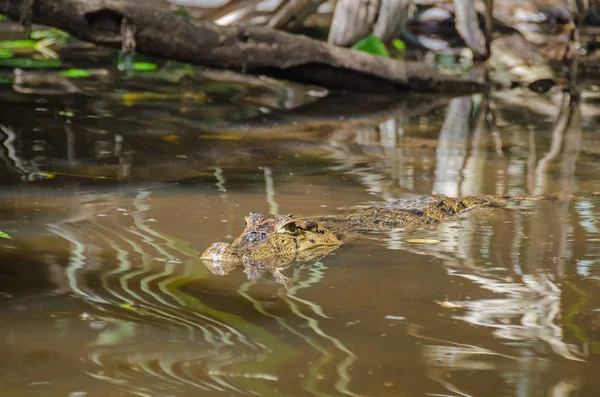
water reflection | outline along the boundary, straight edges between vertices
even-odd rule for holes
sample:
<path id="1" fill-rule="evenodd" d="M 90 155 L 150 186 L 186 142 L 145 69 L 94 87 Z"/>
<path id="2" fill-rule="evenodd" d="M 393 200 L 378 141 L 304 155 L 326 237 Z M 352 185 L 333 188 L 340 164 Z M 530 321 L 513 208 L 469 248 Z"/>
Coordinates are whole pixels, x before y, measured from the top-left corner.
<path id="1" fill-rule="evenodd" d="M 291 364 L 298 355 L 298 346 L 289 347 L 267 328 L 253 322 L 251 312 L 247 319 L 228 311 L 222 311 L 181 289 L 208 278 L 207 270 L 199 262 L 199 254 L 184 242 L 156 230 L 148 213 L 152 208 L 151 191 L 137 190 L 128 194 L 84 195 L 73 200 L 71 214 L 65 219 L 47 224 L 48 231 L 71 245 L 63 266 L 57 254 L 43 253 L 42 259 L 49 261 L 51 281 L 55 284 L 54 293 L 71 294 L 84 300 L 91 306 L 78 316 L 98 333 L 88 345 L 78 347 L 86 353 L 86 373 L 121 390 L 146 395 L 164 395 L 165 390 L 184 392 L 190 387 L 208 391 L 246 393 L 253 390 L 260 392 L 265 381 L 278 381 L 280 377 L 277 367 L 286 363 Z M 320 377 L 332 367 L 337 374 L 330 382 L 332 387 L 340 393 L 354 395 L 349 389 L 351 378 L 348 372 L 357 357 L 338 339 L 321 328 L 320 319 L 328 317 L 319 305 L 297 295 L 299 291 L 321 281 L 326 269 L 323 265 L 296 268 L 292 277 L 293 287 L 279 290 L 276 295 L 282 306 L 273 313 L 270 304 L 253 294 L 254 281 L 243 283 L 237 291 L 254 309 L 306 343 L 316 354 L 319 364 L 312 367 L 305 377 L 304 386 L 312 393 L 321 394 Z M 63 320 L 76 321 L 77 313 L 58 314 Z M 278 312 L 282 309 L 289 312 L 293 320 Z M 223 292 L 225 297 L 237 294 L 235 290 Z M 67 327 L 72 332 L 77 332 L 77 328 Z"/>
<path id="2" fill-rule="evenodd" d="M 527 93 L 518 104 L 507 106 L 504 95 L 499 98 L 478 95 L 452 99 L 443 118 L 437 113 L 429 114 L 407 129 L 402 127 L 402 121 L 393 118 L 388 121 L 400 125 L 400 132 L 395 137 L 401 137 L 399 143 L 391 146 L 383 123 L 372 127 L 336 133 L 332 136 L 335 150 L 333 156 L 341 164 L 339 169 L 347 168 L 348 173 L 357 173 L 369 191 L 385 199 L 397 198 L 408 192 L 428 193 L 433 192 L 453 196 L 462 195 L 507 194 L 560 192 L 569 193 L 575 191 L 572 185 L 576 169 L 575 165 L 583 141 L 593 141 L 593 135 L 582 136 L 582 119 L 580 101 L 567 93 L 558 93 L 559 104 L 548 101 L 545 105 L 550 112 L 558 114 L 552 131 L 549 150 L 541 153 L 548 141 L 544 141 L 547 122 L 531 124 L 533 120 L 517 118 L 505 119 L 501 112 L 509 113 L 513 109 L 509 106 L 527 106 Z M 494 182 L 483 182 L 487 178 L 493 178 Z M 434 136 L 429 131 L 440 131 Z M 424 130 L 412 132 L 416 128 Z"/>
<path id="3" fill-rule="evenodd" d="M 460 226 L 451 223 L 440 226 L 438 231 L 425 233 L 423 237 L 442 236 L 442 243 L 434 248 L 421 249 L 419 253 L 432 254 L 443 260 L 451 276 L 467 279 L 500 296 L 494 299 L 478 299 L 448 303 L 449 307 L 461 308 L 466 313 L 455 317 L 475 325 L 494 329 L 493 334 L 503 340 L 526 342 L 531 348 L 524 357 L 507 357 L 512 361 L 522 362 L 525 358 L 548 352 L 547 346 L 556 354 L 568 360 L 583 361 L 591 359 L 589 343 L 564 343 L 569 339 L 564 330 L 564 288 L 571 285 L 567 278 L 575 275 L 566 271 L 567 263 L 577 263 L 581 261 L 573 251 L 585 241 L 596 241 L 595 232 L 574 237 L 573 229 L 581 230 L 581 224 L 571 212 L 578 208 L 595 207 L 592 201 L 578 199 L 574 205 L 567 199 L 555 204 L 552 217 L 540 219 L 539 212 L 528 208 L 529 214 L 515 213 L 514 229 L 509 232 L 496 228 L 482 228 L 479 222 L 460 221 Z M 536 150 L 533 131 L 529 130 L 529 139 L 507 143 L 529 147 L 529 155 L 525 158 L 514 154 L 506 159 L 500 134 L 487 125 L 489 98 L 460 97 L 451 101 L 439 132 L 432 191 L 453 196 L 484 193 L 511 194 L 526 192 L 536 195 L 558 191 L 570 195 L 582 188 L 575 185 L 576 161 L 582 146 L 582 125 L 579 97 L 563 93 L 552 132 L 549 150 L 537 161 Z M 360 147 L 360 154 L 337 151 L 336 160 L 342 161 L 348 173 L 356 173 L 369 191 L 386 199 L 395 198 L 393 182 L 410 191 L 416 190 L 399 178 L 396 163 L 383 163 L 365 143 L 363 131 L 357 131 L 354 140 Z M 443 345 L 428 345 L 423 352 L 424 362 L 434 367 L 446 368 L 444 372 L 432 371 L 433 377 L 449 391 L 461 395 L 472 395 L 462 391 L 446 379 L 450 376 L 446 371 L 493 370 L 497 365 L 470 360 L 474 355 L 504 356 L 499 353 L 474 346 L 450 347 Z M 506 381 L 519 374 L 516 384 L 518 395 L 531 395 L 530 379 L 519 363 L 520 370 L 511 369 L 506 375 Z M 566 378 L 558 382 L 549 395 L 566 395 L 580 388 L 581 379 Z M 387 247 L 394 249 L 406 249 L 406 233 L 390 232 L 385 237 Z M 485 179 L 486 165 L 498 172 L 496 184 Z M 474 121 L 472 115 L 474 99 L 480 106 Z M 401 146 L 403 160 L 410 159 L 410 152 Z M 385 132 L 381 129 L 381 147 L 390 147 L 384 143 Z M 585 301 L 589 295 L 573 285 Z M 401 164 L 402 171 L 414 173 L 406 164 Z M 475 126 L 472 138 L 469 123 Z M 554 169 L 558 169 L 558 179 L 554 175 Z M 369 132 L 375 135 L 378 126 Z M 507 256 L 503 251 L 510 247 Z M 564 284 L 557 283 L 557 276 Z M 372 138 L 370 144 L 378 144 Z"/>
<path id="4" fill-rule="evenodd" d="M 153 98 L 134 104 L 102 96 L 75 101 L 21 96 L 2 94 L 15 101 L 0 110 L 2 171 L 1 230 L 14 238 L 0 241 L 3 275 L 0 309 L 8 319 L 0 328 L 6 342 L 5 356 L 29 366 L 13 368 L 16 381 L 0 380 L 22 395 L 40 379 L 26 372 L 46 373 L 25 359 L 38 351 L 52 351 L 54 364 L 72 375 L 50 371 L 51 396 L 99 389 L 103 394 L 144 395 L 240 394 L 281 395 L 397 395 L 539 396 L 595 395 L 598 345 L 598 198 L 580 195 L 598 189 L 594 106 L 564 93 L 532 98 L 529 93 L 495 93 L 456 98 L 374 98 L 371 102 L 335 97 L 288 111 L 288 107 L 310 101 L 311 93 L 251 81 L 224 84 L 229 92 L 213 90 L 210 104 Z M 507 209 L 479 209 L 432 229 L 371 234 L 317 261 L 279 269 L 272 277 L 258 278 L 261 268 L 215 275 L 198 260 L 198 251 L 214 241 L 230 241 L 243 229 L 243 218 L 252 210 L 276 215 L 293 211 L 300 216 L 334 213 L 342 205 L 419 195 L 541 194 L 565 192 L 564 199 L 522 202 Z M 134 77 L 126 83 L 132 93 L 150 89 Z M 179 90 L 172 82 L 165 82 L 161 94 Z M 47 109 L 26 118 L 37 105 Z M 210 79 L 198 84 L 210 93 Z M 37 280 L 26 272 L 35 265 Z"/>
<path id="5" fill-rule="evenodd" d="M 100 376 L 97 371 L 89 373 L 99 379 L 148 395 L 162 395 L 166 383 L 177 389 L 186 385 L 207 390 L 242 392 L 223 377 L 213 373 L 229 365 L 246 361 L 265 349 L 238 329 L 230 315 L 206 310 L 201 302 L 180 293 L 176 286 L 202 276 L 193 251 L 174 239 L 153 230 L 145 213 L 150 208 L 148 191 L 139 191 L 129 206 L 115 207 L 120 202 L 113 198 L 98 204 L 82 203 L 72 218 L 62 222 L 48 225 L 51 232 L 70 242 L 72 246 L 65 270 L 66 280 L 71 291 L 89 303 L 97 313 L 96 317 L 108 325 L 102 329 L 91 346 L 88 358 L 102 369 Z M 131 374 L 123 374 L 119 363 L 127 362 Z M 160 333 L 164 327 L 166 334 L 161 338 Z M 152 340 L 163 340 L 159 346 Z M 118 370 L 109 370 L 116 365 Z"/>

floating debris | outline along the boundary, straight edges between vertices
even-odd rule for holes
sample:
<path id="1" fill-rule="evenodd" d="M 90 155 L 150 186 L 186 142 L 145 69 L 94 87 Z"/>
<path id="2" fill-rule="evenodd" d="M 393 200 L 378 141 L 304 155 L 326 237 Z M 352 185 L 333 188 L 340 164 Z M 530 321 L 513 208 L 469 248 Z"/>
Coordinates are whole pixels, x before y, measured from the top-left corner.
<path id="1" fill-rule="evenodd" d="M 220 376 L 235 377 L 239 377 L 257 379 L 262 379 L 274 381 L 278 381 L 279 380 L 278 376 L 270 374 L 258 373 L 243 373 L 229 372 L 214 370 L 209 371 L 210 375 Z"/>
<path id="2" fill-rule="evenodd" d="M 454 309 L 459 308 L 463 308 L 463 306 L 459 304 L 454 303 L 447 301 L 437 301 L 437 300 L 434 302 L 445 308 L 449 308 Z"/>
<path id="3" fill-rule="evenodd" d="M 119 305 L 119 307 L 128 310 L 134 310 L 134 304 L 130 302 L 126 303 L 124 303 Z"/>
<path id="4" fill-rule="evenodd" d="M 89 313 L 85 312 L 84 312 L 79 315 L 79 317 L 83 320 L 87 320 L 91 319 L 91 317 Z"/>
<path id="5" fill-rule="evenodd" d="M 406 317 L 402 316 L 390 315 L 386 315 L 385 318 L 390 320 L 394 320 L 401 321 L 406 319 Z"/>
<path id="6" fill-rule="evenodd" d="M 440 240 L 434 239 L 430 239 L 422 238 L 424 239 L 418 238 L 414 238 L 416 239 L 409 239 L 405 240 L 409 243 L 418 244 L 436 244 L 440 243 Z"/>

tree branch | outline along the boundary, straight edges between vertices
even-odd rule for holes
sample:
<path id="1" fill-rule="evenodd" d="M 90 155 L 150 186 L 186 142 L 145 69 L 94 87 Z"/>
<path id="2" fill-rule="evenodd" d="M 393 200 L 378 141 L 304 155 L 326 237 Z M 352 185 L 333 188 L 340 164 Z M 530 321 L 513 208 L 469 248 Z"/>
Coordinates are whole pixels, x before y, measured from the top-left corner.
<path id="1" fill-rule="evenodd" d="M 221 27 L 207 21 L 193 21 L 177 15 L 130 3 L 120 0 L 35 0 L 28 16 L 33 23 L 48 25 L 61 29 L 80 39 L 94 43 L 118 48 L 122 48 L 121 26 L 124 19 L 135 28 L 135 49 L 140 53 L 217 68 L 221 68 L 256 74 L 261 74 L 334 88 L 374 92 L 390 92 L 408 90 L 457 92 L 461 93 L 477 91 L 481 85 L 477 82 L 442 76 L 420 63 L 401 62 L 332 46 L 303 36 L 294 35 L 263 27 Z M 0 0 L 0 11 L 13 20 L 18 21 L 22 18 L 22 0 Z"/>

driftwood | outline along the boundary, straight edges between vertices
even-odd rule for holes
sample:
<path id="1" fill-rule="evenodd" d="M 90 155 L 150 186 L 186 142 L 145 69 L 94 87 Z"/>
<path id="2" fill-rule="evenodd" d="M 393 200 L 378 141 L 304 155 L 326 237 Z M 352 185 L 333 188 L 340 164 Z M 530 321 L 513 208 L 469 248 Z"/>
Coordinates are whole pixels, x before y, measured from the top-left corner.
<path id="1" fill-rule="evenodd" d="M 457 30 L 467 45 L 473 52 L 475 59 L 484 60 L 488 58 L 489 54 L 485 36 L 479 26 L 479 22 L 475 8 L 475 4 L 473 0 L 454 0 L 455 9 L 456 27 Z"/>
<path id="2" fill-rule="evenodd" d="M 388 42 L 397 37 L 404 31 L 409 14 L 409 8 L 412 0 L 338 0 L 336 6 L 329 33 L 328 42 L 339 46 L 351 46 L 371 34 L 381 38 L 384 42 Z"/>
<path id="3" fill-rule="evenodd" d="M 460 92 L 471 92 L 481 89 L 478 82 L 442 76 L 420 63 L 401 62 L 332 46 L 303 36 L 294 35 L 263 27 L 221 27 L 207 21 L 193 21 L 181 16 L 118 0 L 4 0 L 0 0 L 0 12 L 17 21 L 27 21 L 55 27 L 66 31 L 77 38 L 97 44 L 122 48 L 122 31 L 133 32 L 136 52 L 212 67 L 265 75 L 319 85 L 328 88 L 337 88 L 373 92 L 389 92 L 406 90 Z M 22 7 L 26 2 L 32 7 Z"/>
<path id="4" fill-rule="evenodd" d="M 282 2 L 269 22 L 267 26 L 278 29 L 292 30 L 301 27 L 304 21 L 319 8 L 319 6 L 325 2 L 325 0 L 294 0 L 286 2 Z"/>

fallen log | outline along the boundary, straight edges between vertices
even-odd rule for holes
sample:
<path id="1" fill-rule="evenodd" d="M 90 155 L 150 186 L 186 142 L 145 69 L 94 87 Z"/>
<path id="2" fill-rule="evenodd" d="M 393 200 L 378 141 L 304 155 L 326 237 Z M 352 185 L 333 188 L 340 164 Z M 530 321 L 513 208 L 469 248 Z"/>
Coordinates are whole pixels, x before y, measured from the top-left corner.
<path id="1" fill-rule="evenodd" d="M 216 68 L 221 68 L 255 74 L 263 74 L 275 77 L 319 85 L 327 88 L 386 93 L 412 90 L 416 91 L 465 93 L 477 91 L 482 86 L 479 82 L 440 75 L 422 63 L 402 62 L 329 45 L 303 36 L 290 34 L 265 27 L 221 27 L 207 21 L 196 21 L 181 16 L 120 0 L 11 0 L 0 0 L 0 12 L 15 21 L 26 21 L 55 27 L 64 30 L 79 39 L 101 45 L 123 48 L 122 34 L 133 38 L 135 50 L 141 53 Z"/>

